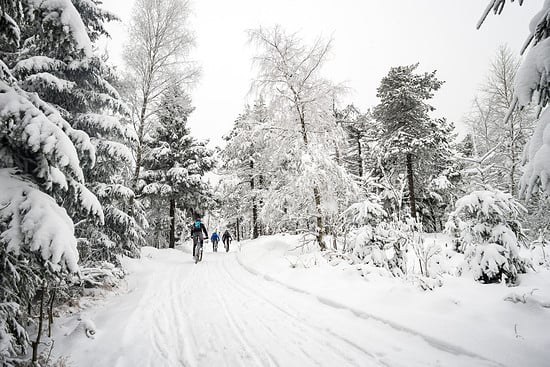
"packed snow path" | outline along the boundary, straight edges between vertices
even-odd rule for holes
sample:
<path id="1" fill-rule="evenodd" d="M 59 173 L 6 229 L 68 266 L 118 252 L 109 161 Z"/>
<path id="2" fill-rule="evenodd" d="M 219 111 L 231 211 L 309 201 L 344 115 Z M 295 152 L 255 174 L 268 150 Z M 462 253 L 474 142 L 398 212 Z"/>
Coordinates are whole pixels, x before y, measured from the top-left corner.
<path id="1" fill-rule="evenodd" d="M 85 316 L 93 320 L 97 328 L 95 339 L 65 340 L 55 348 L 71 354 L 70 361 L 79 366 L 164 366 L 217 366 L 408 366 L 498 366 L 498 364 L 442 343 L 422 337 L 409 330 L 397 328 L 365 316 L 321 302 L 313 296 L 298 292 L 249 272 L 238 263 L 236 253 L 205 253 L 202 263 L 194 264 L 190 254 L 175 250 L 149 250 L 144 259 L 130 271 L 128 293 L 112 297 L 102 308 L 89 311 Z"/>

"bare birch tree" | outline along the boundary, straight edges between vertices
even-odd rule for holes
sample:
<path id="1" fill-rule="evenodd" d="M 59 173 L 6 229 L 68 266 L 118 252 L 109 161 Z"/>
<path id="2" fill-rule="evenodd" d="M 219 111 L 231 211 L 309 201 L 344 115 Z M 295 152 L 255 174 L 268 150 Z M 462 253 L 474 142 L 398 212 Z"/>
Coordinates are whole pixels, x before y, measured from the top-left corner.
<path id="1" fill-rule="evenodd" d="M 472 112 L 465 120 L 472 130 L 475 152 L 479 158 L 492 151 L 494 152 L 486 164 L 490 164 L 488 175 L 493 178 L 487 183 L 495 187 L 508 191 L 513 195 L 517 195 L 517 182 L 520 175 L 521 159 L 523 149 L 528 137 L 532 132 L 533 108 L 527 107 L 521 110 L 513 110 L 509 115 L 514 99 L 514 91 L 513 82 L 520 64 L 519 60 L 506 45 L 501 45 L 498 50 L 490 66 L 488 74 L 475 100 Z M 507 176 L 506 180 L 501 179 Z"/>
<path id="2" fill-rule="evenodd" d="M 198 68 L 189 59 L 189 53 L 194 44 L 194 36 L 189 30 L 187 24 L 190 12 L 189 1 L 185 0 L 136 0 L 128 32 L 129 36 L 123 56 L 134 87 L 132 91 L 134 95 L 129 97 L 133 115 L 134 124 L 138 137 L 138 144 L 135 150 L 136 160 L 136 167 L 133 179 L 134 187 L 139 177 L 143 156 L 143 141 L 160 97 L 167 89 L 171 85 L 175 83 L 179 85 L 192 84 L 198 75 Z"/>

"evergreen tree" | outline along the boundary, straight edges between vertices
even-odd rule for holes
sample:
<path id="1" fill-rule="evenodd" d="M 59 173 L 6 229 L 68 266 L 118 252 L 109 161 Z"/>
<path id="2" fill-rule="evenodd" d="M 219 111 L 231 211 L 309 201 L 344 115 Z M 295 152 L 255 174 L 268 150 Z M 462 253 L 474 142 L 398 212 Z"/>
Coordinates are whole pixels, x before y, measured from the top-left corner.
<path id="1" fill-rule="evenodd" d="M 189 216 L 204 211 L 211 200 L 210 188 L 203 179 L 203 175 L 213 168 L 214 162 L 211 151 L 207 149 L 205 143 L 197 141 L 191 136 L 187 123 L 188 117 L 193 110 L 190 99 L 180 86 L 176 84 L 168 89 L 161 101 L 158 112 L 158 126 L 153 135 L 144 159 L 144 170 L 141 175 L 141 193 L 150 198 L 150 208 L 169 207 L 169 230 L 168 243 L 170 248 L 174 248 L 176 233 L 176 207 L 182 208 Z M 156 225 L 162 225 L 162 221 L 157 221 Z"/>
<path id="2" fill-rule="evenodd" d="M 433 92 L 439 89 L 443 83 L 435 77 L 435 71 L 431 73 L 415 74 L 418 64 L 391 68 L 387 76 L 383 78 L 377 90 L 377 95 L 380 99 L 380 104 L 374 108 L 374 115 L 380 124 L 379 144 L 376 152 L 383 157 L 382 161 L 385 166 L 405 167 L 407 179 L 410 211 L 413 218 L 417 218 L 417 188 L 415 188 L 420 169 L 430 162 L 441 164 L 441 158 L 449 155 L 449 142 L 452 126 L 443 119 L 431 119 L 428 113 L 435 109 L 425 102 L 433 97 Z M 443 167 L 438 167 L 441 173 Z"/>
<path id="3" fill-rule="evenodd" d="M 71 125 L 86 132 L 90 137 L 95 148 L 96 158 L 93 166 L 89 163 L 85 168 L 86 185 L 99 199 L 104 208 L 106 226 L 100 227 L 75 213 L 73 217 L 79 224 L 76 228 L 80 241 L 79 248 L 84 262 L 102 260 L 117 261 L 117 256 L 122 254 L 134 257 L 139 256 L 138 246 L 143 243 L 143 231 L 141 226 L 146 224 L 134 199 L 134 192 L 127 187 L 129 175 L 129 168 L 133 166 L 132 152 L 128 147 L 137 142 L 137 137 L 125 120 L 129 109 L 122 103 L 119 93 L 110 83 L 117 78 L 101 57 L 84 52 L 73 43 L 65 42 L 60 45 L 46 37 L 32 37 L 37 31 L 32 23 L 22 28 L 22 34 L 27 36 L 26 48 L 15 61 L 13 71 L 25 89 L 39 94 L 41 98 L 56 106 Z M 89 38 L 93 43 L 102 35 L 108 36 L 103 24 L 117 17 L 100 8 L 101 1 L 79 1 L 74 1 L 75 9 L 79 13 Z"/>
<path id="4" fill-rule="evenodd" d="M 252 107 L 247 107 L 246 111 L 236 120 L 232 130 L 226 138 L 227 143 L 221 154 L 223 162 L 223 172 L 227 175 L 223 183 L 223 196 L 222 200 L 227 218 L 241 218 L 250 223 L 252 238 L 257 238 L 261 232 L 262 222 L 259 215 L 262 209 L 263 197 L 271 166 L 265 158 L 268 154 L 269 141 L 270 135 L 266 130 L 271 120 L 271 116 L 263 98 L 258 98 Z"/>
<path id="5" fill-rule="evenodd" d="M 446 231 L 456 236 L 458 250 L 465 253 L 465 258 L 476 280 L 486 283 L 500 282 L 504 280 L 509 284 L 516 283 L 518 273 L 525 273 L 528 263 L 519 254 L 520 241 L 525 235 L 519 222 L 522 216 L 527 210 L 510 195 L 497 190 L 485 190 L 481 191 L 474 191 L 456 201 L 456 210 L 450 214 L 446 227 Z"/>
<path id="6" fill-rule="evenodd" d="M 368 137 L 373 126 L 372 112 L 368 111 L 364 114 L 360 112 L 358 108 L 352 104 L 341 110 L 335 110 L 337 124 L 342 125 L 347 137 L 347 148 L 344 156 L 344 160 L 349 172 L 361 179 L 367 176 L 369 168 L 367 162 L 370 150 Z"/>
<path id="7" fill-rule="evenodd" d="M 38 52 L 46 52 L 45 42 L 89 56 L 92 46 L 82 19 L 70 1 L 11 1 L 2 1 L 0 22 L 1 36 L 0 44 L 4 61 L 0 61 L 0 186 L 0 272 L 0 359 L 3 365 L 13 365 L 16 356 L 25 353 L 29 340 L 25 327 L 21 322 L 39 289 L 44 298 L 53 282 L 58 283 L 65 272 L 76 272 L 78 268 L 77 241 L 74 234 L 73 213 L 101 225 L 104 220 L 102 208 L 97 199 L 85 186 L 82 164 L 93 165 L 95 161 L 95 149 L 86 133 L 73 128 L 56 107 L 46 102 L 37 94 L 28 92 L 26 82 L 13 76 L 10 67 L 26 54 L 35 54 L 35 66 L 50 67 L 58 63 Z M 36 361 L 39 339 L 33 343 L 33 362 Z M 36 33 L 30 38 L 28 29 L 34 29 Z"/>

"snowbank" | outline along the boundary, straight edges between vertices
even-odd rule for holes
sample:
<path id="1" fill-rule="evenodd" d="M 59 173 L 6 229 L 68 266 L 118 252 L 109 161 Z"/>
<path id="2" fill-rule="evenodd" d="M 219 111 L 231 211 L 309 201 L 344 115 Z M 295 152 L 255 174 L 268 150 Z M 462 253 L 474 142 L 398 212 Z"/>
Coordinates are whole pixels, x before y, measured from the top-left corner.
<path id="1" fill-rule="evenodd" d="M 471 277 L 444 276 L 444 286 L 428 292 L 395 278 L 389 278 L 372 274 L 362 278 L 356 269 L 346 265 L 332 266 L 314 249 L 300 246 L 299 237 L 283 235 L 263 238 L 245 243 L 237 255 L 240 263 L 251 272 L 300 292 L 310 294 L 324 303 L 349 310 L 357 315 L 378 319 L 399 328 L 414 331 L 431 342 L 439 341 L 469 351 L 510 366 L 547 366 L 550 359 L 550 306 L 550 271 L 520 275 L 520 286 L 511 288 L 501 284 L 486 285 L 475 282 Z"/>

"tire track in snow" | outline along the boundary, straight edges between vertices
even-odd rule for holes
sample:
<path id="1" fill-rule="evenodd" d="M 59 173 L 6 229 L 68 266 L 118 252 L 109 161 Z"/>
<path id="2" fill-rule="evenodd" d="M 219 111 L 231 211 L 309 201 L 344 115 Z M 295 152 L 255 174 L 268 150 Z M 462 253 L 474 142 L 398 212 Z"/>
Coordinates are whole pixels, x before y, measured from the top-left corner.
<path id="1" fill-rule="evenodd" d="M 151 344 L 153 347 L 153 353 L 151 353 L 148 365 L 152 367 L 161 365 L 168 367 L 191 366 L 193 363 L 189 359 L 190 355 L 187 352 L 190 348 L 187 338 L 183 338 L 184 332 L 187 328 L 187 321 L 182 317 L 181 310 L 181 304 L 193 279 L 193 270 L 184 276 L 184 270 L 181 264 L 171 265 L 158 272 L 153 285 L 154 289 L 150 302 L 155 305 L 150 312 L 153 320 L 152 325 L 153 329 L 150 335 Z M 160 286 L 163 284 L 167 286 Z"/>
<path id="2" fill-rule="evenodd" d="M 247 285 L 253 292 L 266 287 L 257 287 L 257 283 L 264 282 L 272 284 L 286 289 L 299 296 L 311 298 L 324 305 L 331 308 L 336 312 L 348 312 L 354 315 L 359 321 L 368 323 L 372 327 L 392 329 L 394 333 L 402 335 L 405 334 L 411 338 L 418 339 L 427 344 L 437 351 L 455 356 L 459 359 L 470 361 L 463 365 L 497 366 L 504 366 L 499 363 L 478 355 L 474 353 L 406 328 L 357 310 L 354 310 L 321 297 L 314 296 L 304 291 L 282 283 L 277 280 L 267 276 L 260 274 L 246 266 L 235 256 L 235 262 L 239 264 L 240 270 L 254 277 L 252 278 L 241 275 L 239 279 L 250 283 Z M 371 357 L 381 355 L 380 352 L 370 352 L 359 343 L 351 340 L 352 338 L 342 336 L 340 332 L 337 333 L 329 327 L 326 331 L 330 334 L 362 351 Z M 289 306 L 282 306 L 275 303 L 282 303 L 279 301 L 271 303 L 283 311 Z M 382 358 L 377 361 L 383 365 L 387 365 L 387 362 Z M 232 275 L 234 281 L 238 281 L 232 271 L 227 272 Z M 268 301 L 274 299 L 269 295 L 263 297 Z M 461 362 L 457 362 L 456 366 L 461 366 Z M 293 316 L 292 312 L 287 312 L 288 315 Z M 314 328 L 316 324 L 310 323 Z"/>
<path id="3" fill-rule="evenodd" d="M 324 329 L 312 324 L 307 324 L 304 319 L 293 313 L 288 309 L 280 305 L 278 305 L 268 298 L 257 293 L 250 292 L 252 288 L 243 287 L 242 288 L 244 294 L 254 295 L 265 301 L 267 305 L 276 309 L 295 321 L 297 325 L 301 325 L 300 332 L 316 336 L 317 341 L 333 349 L 335 353 L 347 359 L 351 362 L 354 362 L 342 353 L 340 348 L 337 348 L 329 344 L 323 336 L 326 337 L 328 332 L 331 336 L 336 338 L 355 349 L 359 352 L 365 354 L 366 356 L 376 360 L 376 356 L 365 349 L 336 334 L 331 332 L 330 329 Z M 228 275 L 237 283 L 238 282 L 234 276 L 227 270 Z"/>
<path id="4" fill-rule="evenodd" d="M 128 295 L 123 295 L 102 314 L 102 320 L 96 340 L 88 343 L 100 342 L 104 355 L 98 355 L 97 361 L 86 361 L 78 366 L 105 366 L 128 367 L 132 366 L 195 367 L 217 367 L 356 366 L 417 367 L 440 366 L 451 367 L 496 366 L 497 364 L 467 355 L 454 353 L 447 345 L 384 322 L 303 292 L 293 290 L 281 283 L 258 276 L 238 263 L 234 253 L 206 253 L 202 263 L 194 265 L 189 254 L 159 251 L 151 261 L 144 263 L 138 278 L 141 282 Z M 109 329 L 109 321 L 124 318 L 124 328 Z M 93 348 L 93 344 L 87 344 L 87 352 L 98 354 Z M 116 346 L 106 344 L 119 341 Z"/>
<path id="5" fill-rule="evenodd" d="M 284 319 L 288 325 L 288 330 L 292 328 L 292 333 L 295 337 L 299 349 L 308 359 L 321 365 L 322 361 L 316 361 L 316 356 L 302 346 L 304 337 L 307 336 L 309 343 L 313 342 L 317 345 L 317 349 L 324 349 L 325 354 L 329 350 L 340 363 L 346 362 L 346 365 L 359 366 L 364 366 L 366 360 L 369 360 L 377 365 L 385 365 L 378 357 L 365 349 L 327 330 L 312 324 L 307 323 L 305 319 L 288 307 L 284 307 L 275 303 L 273 299 L 260 294 L 259 289 L 256 284 L 252 285 L 247 285 L 241 284 L 244 278 L 237 279 L 234 266 L 232 270 L 228 264 L 236 264 L 235 258 L 228 258 L 222 265 L 225 275 L 233 281 L 226 281 L 225 287 L 232 287 L 243 295 L 243 297 L 259 299 L 257 301 L 267 307 L 273 309 L 269 312 L 263 312 L 262 315 L 270 315 L 270 324 L 280 323 Z M 259 320 L 259 324 L 265 323 L 265 320 Z M 278 317 L 272 317 L 275 313 Z M 268 325 L 263 326 L 269 329 Z"/>
<path id="6" fill-rule="evenodd" d="M 190 334 L 194 342 L 194 348 L 191 353 L 193 353 L 195 362 L 192 366 L 223 366 L 234 367 L 241 366 L 246 367 L 257 363 L 258 357 L 254 355 L 254 350 L 248 346 L 244 340 L 238 338 L 238 334 L 231 326 L 232 320 L 229 314 L 225 313 L 224 309 L 216 292 L 218 285 L 212 270 L 214 269 L 209 262 L 213 260 L 211 254 L 207 262 L 206 257 L 201 263 L 194 265 L 190 282 L 190 295 L 185 301 L 185 316 L 189 325 Z"/>

